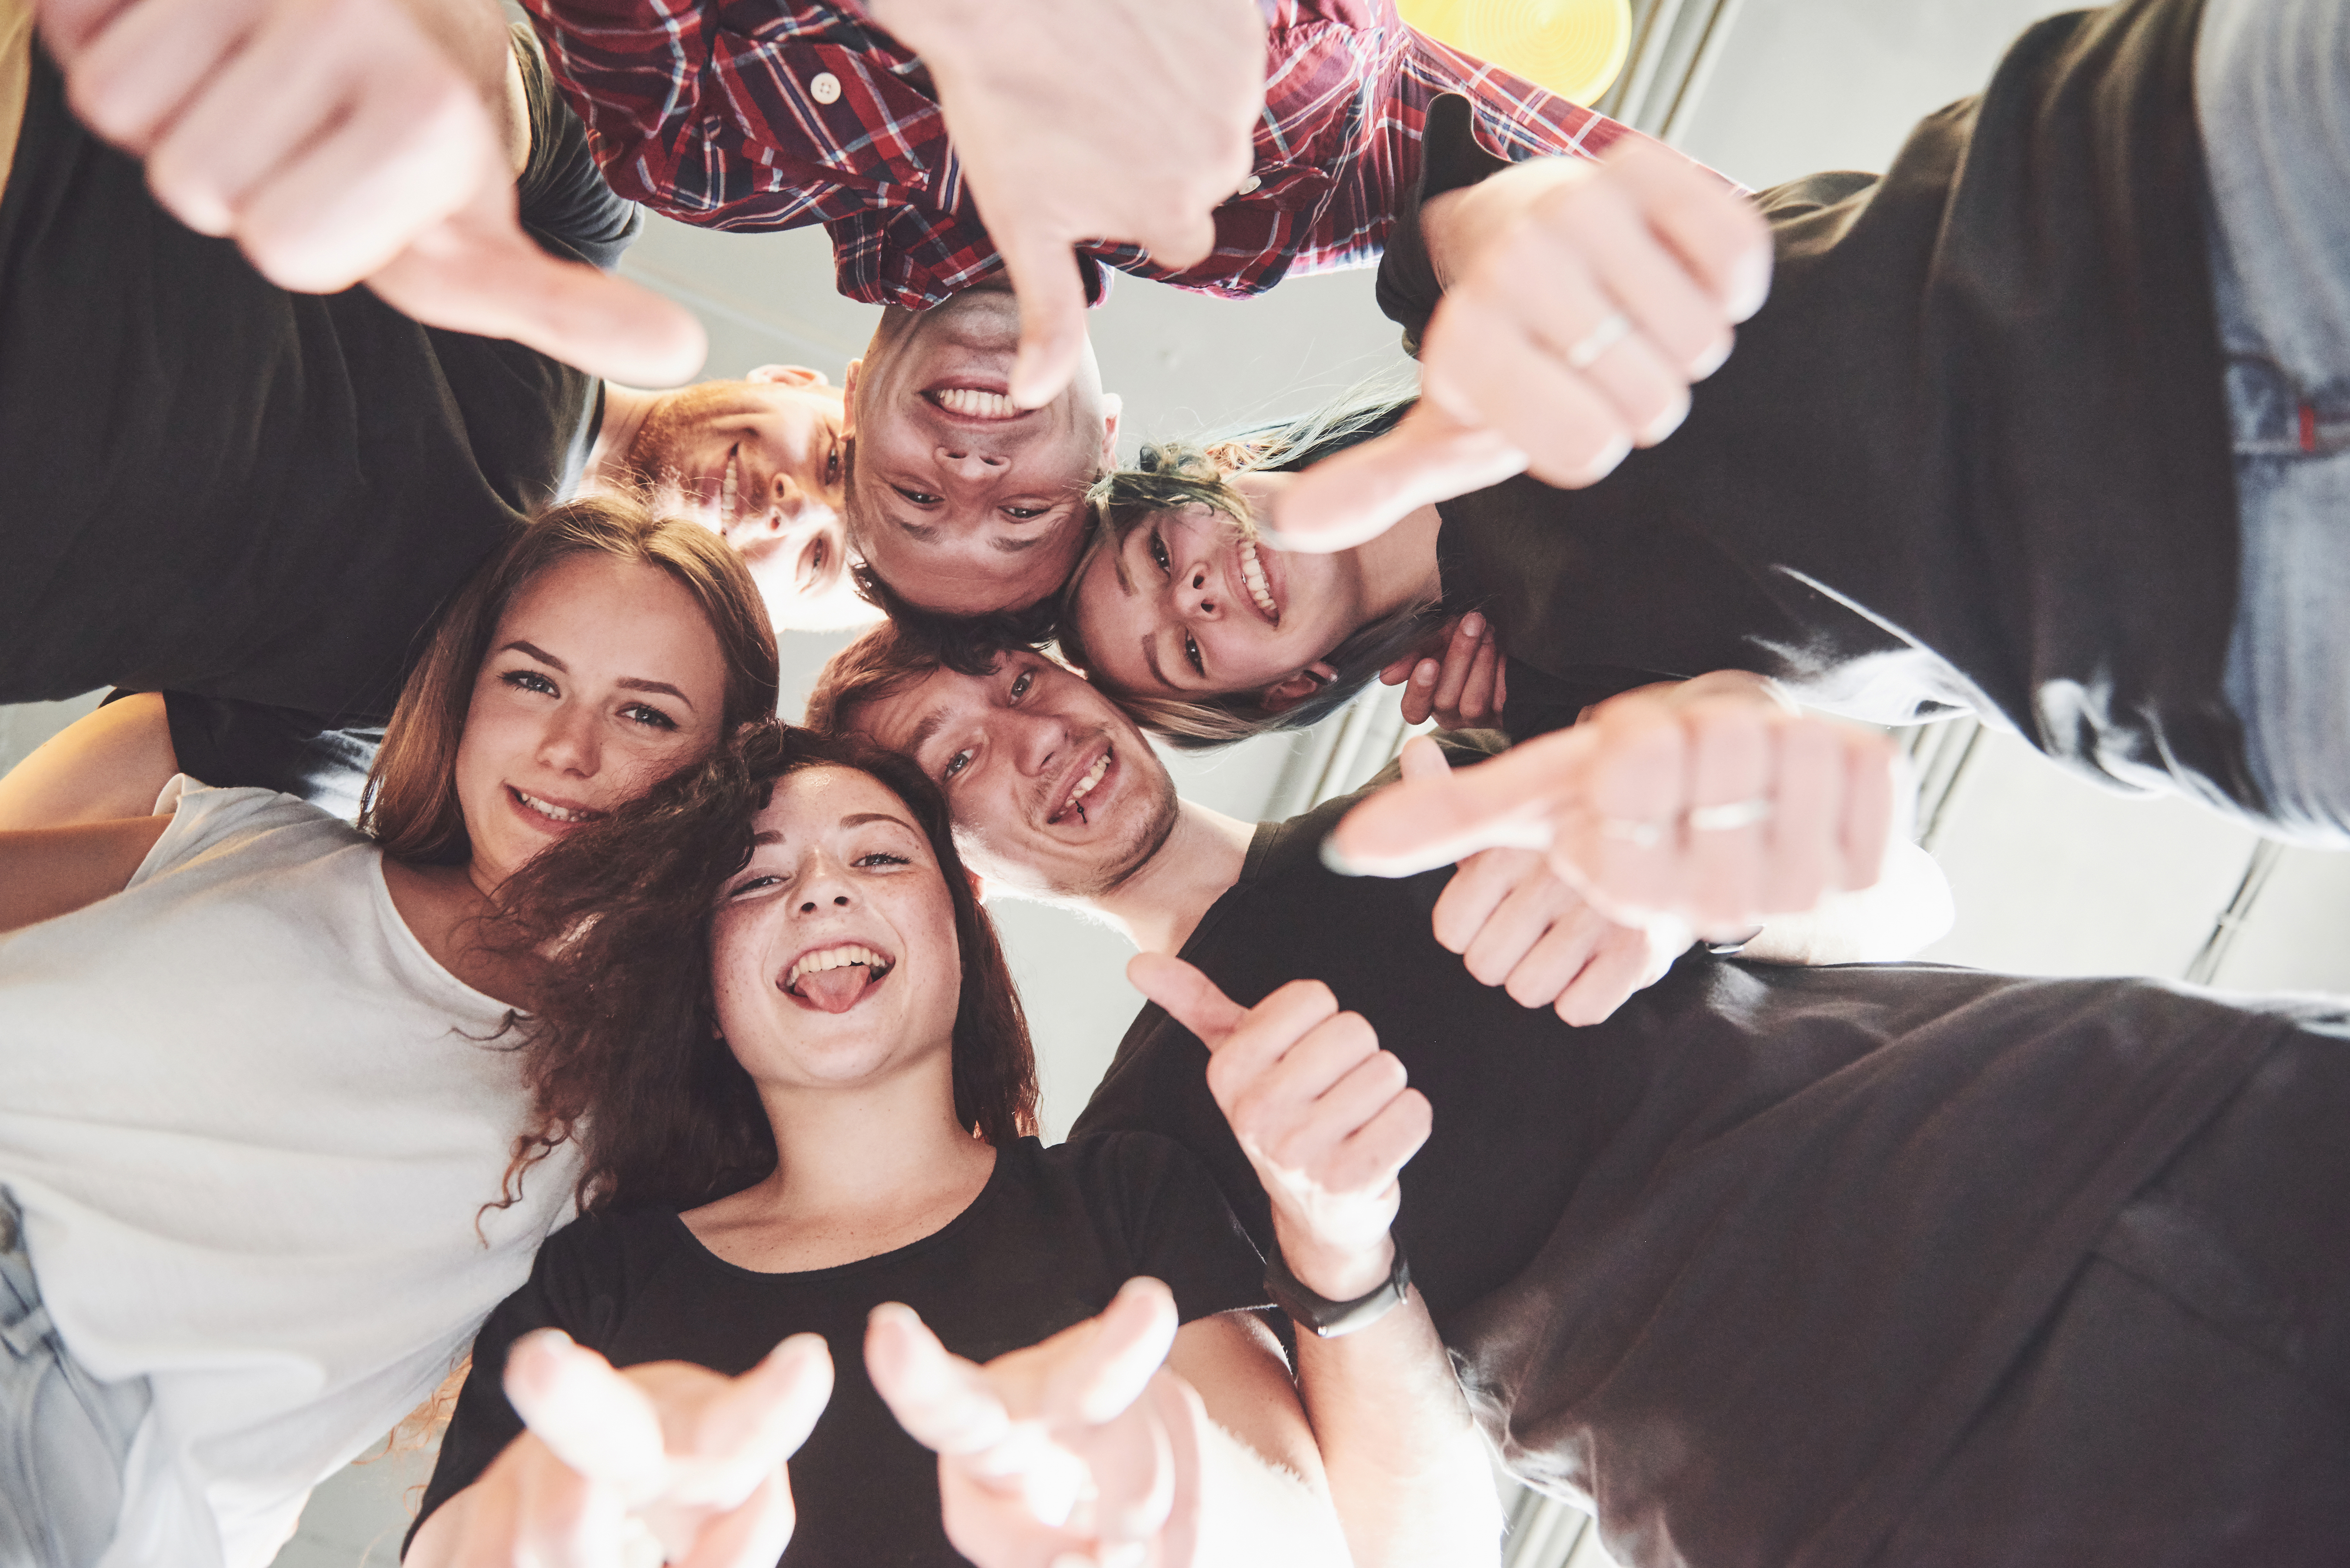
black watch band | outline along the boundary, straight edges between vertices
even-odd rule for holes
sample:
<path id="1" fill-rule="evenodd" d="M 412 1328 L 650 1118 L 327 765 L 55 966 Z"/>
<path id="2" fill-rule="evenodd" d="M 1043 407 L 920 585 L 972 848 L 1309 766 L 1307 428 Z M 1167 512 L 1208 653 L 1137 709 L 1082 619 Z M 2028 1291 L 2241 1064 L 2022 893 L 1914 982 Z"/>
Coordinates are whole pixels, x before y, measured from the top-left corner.
<path id="1" fill-rule="evenodd" d="M 1410 1282 L 1407 1261 L 1399 1245 L 1395 1249 L 1392 1267 L 1387 1280 L 1370 1293 L 1351 1301 L 1334 1302 L 1308 1289 L 1292 1273 L 1276 1245 L 1268 1256 L 1263 1284 L 1274 1302 L 1300 1326 L 1323 1338 L 1336 1337 L 1368 1326 L 1405 1300 Z"/>

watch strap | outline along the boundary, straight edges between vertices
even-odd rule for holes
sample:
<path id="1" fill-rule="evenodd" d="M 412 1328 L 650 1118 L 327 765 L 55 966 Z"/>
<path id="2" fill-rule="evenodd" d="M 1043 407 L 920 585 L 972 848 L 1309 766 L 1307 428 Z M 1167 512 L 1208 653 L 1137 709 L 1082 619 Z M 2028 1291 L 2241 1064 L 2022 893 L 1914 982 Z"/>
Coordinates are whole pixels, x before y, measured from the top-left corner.
<path id="1" fill-rule="evenodd" d="M 1334 1302 L 1306 1288 L 1290 1271 L 1276 1244 L 1268 1255 L 1263 1283 L 1274 1302 L 1300 1326 L 1323 1338 L 1336 1337 L 1368 1326 L 1405 1300 L 1411 1281 L 1402 1248 L 1397 1246 L 1388 1277 L 1374 1290 L 1352 1301 Z"/>

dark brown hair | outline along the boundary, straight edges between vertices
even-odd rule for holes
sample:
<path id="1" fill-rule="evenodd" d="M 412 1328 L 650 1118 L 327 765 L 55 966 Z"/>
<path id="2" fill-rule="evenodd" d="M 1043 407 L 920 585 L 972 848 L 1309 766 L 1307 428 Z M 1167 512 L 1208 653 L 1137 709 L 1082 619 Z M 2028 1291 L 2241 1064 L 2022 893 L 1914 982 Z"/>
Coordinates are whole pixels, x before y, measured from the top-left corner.
<path id="1" fill-rule="evenodd" d="M 853 727 L 856 709 L 866 703 L 884 699 L 944 668 L 983 678 L 992 671 L 1005 648 L 988 649 L 983 664 L 968 670 L 920 635 L 890 619 L 873 626 L 833 656 L 818 673 L 803 721 L 806 728 L 819 734 L 837 734 Z"/>
<path id="2" fill-rule="evenodd" d="M 952 903 L 963 978 L 951 1040 L 955 1118 L 998 1147 L 1037 1130 L 1035 1059 L 1024 1016 L 995 933 L 955 850 L 943 796 L 910 761 L 854 737 L 824 737 L 767 721 L 746 729 L 717 754 L 667 779 L 646 796 L 569 834 L 507 882 L 499 902 L 515 934 L 548 955 L 522 1056 L 539 1125 L 517 1142 L 509 1189 L 525 1168 L 568 1138 L 584 1155 L 578 1196 L 588 1210 L 649 1204 L 689 1210 L 749 1186 L 775 1170 L 779 1154 L 754 1083 L 716 1032 L 709 926 L 724 884 L 750 857 L 754 823 L 781 777 L 805 767 L 837 764 L 867 773 L 903 801 L 931 846 Z"/>
<path id="3" fill-rule="evenodd" d="M 734 552 L 712 533 L 691 520 L 658 514 L 640 500 L 621 494 L 601 493 L 549 507 L 485 563 L 442 612 L 421 659 L 407 680 L 366 786 L 361 821 L 391 857 L 416 862 L 462 862 L 471 848 L 455 787 L 455 761 L 474 685 L 497 625 L 512 602 L 541 572 L 575 555 L 598 554 L 660 569 L 688 590 L 702 607 L 718 641 L 726 673 L 721 734 L 773 715 L 779 698 L 778 656 L 773 628 L 757 587 Z"/>

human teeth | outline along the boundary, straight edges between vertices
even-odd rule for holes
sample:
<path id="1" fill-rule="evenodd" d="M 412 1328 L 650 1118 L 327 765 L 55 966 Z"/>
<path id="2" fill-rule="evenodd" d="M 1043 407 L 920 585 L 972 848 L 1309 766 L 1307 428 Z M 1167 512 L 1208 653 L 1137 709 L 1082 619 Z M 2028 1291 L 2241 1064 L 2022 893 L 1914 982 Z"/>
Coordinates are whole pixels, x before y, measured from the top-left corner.
<path id="1" fill-rule="evenodd" d="M 1269 618 L 1278 618 L 1277 607 L 1270 593 L 1268 582 L 1258 556 L 1255 541 L 1243 538 L 1239 545 L 1243 581 L 1255 605 Z"/>
<path id="2" fill-rule="evenodd" d="M 738 472 L 739 454 L 730 454 L 723 477 L 720 499 L 720 511 L 722 529 L 732 524 L 735 517 L 739 483 Z"/>
<path id="3" fill-rule="evenodd" d="M 878 975 L 887 971 L 889 966 L 887 959 L 872 950 L 858 945 L 845 945 L 816 951 L 804 956 L 794 964 L 786 978 L 786 988 L 796 987 L 805 975 L 862 963 Z"/>
<path id="4" fill-rule="evenodd" d="M 557 806 L 515 789 L 515 796 L 529 808 L 553 820 L 562 822 L 573 822 L 588 820 L 598 814 L 588 811 Z"/>
<path id="5" fill-rule="evenodd" d="M 936 405 L 948 411 L 967 417 L 1005 419 L 1013 417 L 1019 411 L 1005 394 L 966 388 L 949 388 L 932 393 Z"/>
<path id="6" fill-rule="evenodd" d="M 1111 753 L 1106 751 L 1073 788 L 1057 815 L 1065 815 L 1096 787 L 1105 774 L 1111 760 Z"/>

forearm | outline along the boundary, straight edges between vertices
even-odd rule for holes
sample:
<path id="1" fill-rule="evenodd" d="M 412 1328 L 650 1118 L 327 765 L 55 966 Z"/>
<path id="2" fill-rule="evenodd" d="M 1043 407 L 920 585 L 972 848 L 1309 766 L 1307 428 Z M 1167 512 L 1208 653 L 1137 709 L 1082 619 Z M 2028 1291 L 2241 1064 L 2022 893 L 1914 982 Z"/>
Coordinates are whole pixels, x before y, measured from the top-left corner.
<path id="1" fill-rule="evenodd" d="M 1947 877 L 1934 858 L 1917 844 L 1897 839 L 1888 851 L 1884 874 L 1874 887 L 1857 891 L 1830 894 L 1821 906 L 1807 914 L 1773 919 L 1740 950 L 1740 956 L 1759 961 L 1794 965 L 1892 961 L 1909 958 L 1949 931 L 1955 915 Z"/>
<path id="2" fill-rule="evenodd" d="M 1191 1562 L 1200 1568 L 1348 1568 L 1348 1542 L 1332 1529 L 1331 1507 L 1297 1475 L 1275 1467 L 1250 1445 L 1212 1421 L 1203 1422 L 1200 1455 L 1200 1501 Z M 1369 1559 L 1353 1558 L 1357 1568 Z"/>
<path id="3" fill-rule="evenodd" d="M 1307 1413 L 1319 1442 L 1335 1504 L 1357 1568 L 1427 1563 L 1468 1564 L 1498 1562 L 1502 1521 L 1489 1458 L 1423 1301 L 1414 1290 L 1406 1302 L 1367 1328 L 1329 1340 L 1300 1333 L 1297 1370 Z"/>
<path id="4" fill-rule="evenodd" d="M 0 932 L 13 931 L 77 910 L 124 888 L 172 819 L 167 815 L 55 828 L 0 833 Z"/>
<path id="5" fill-rule="evenodd" d="M 469 1487 L 452 1496 L 421 1522 L 400 1559 L 402 1568 L 441 1568 L 455 1561 L 463 1538 L 465 1521 L 476 1500 L 476 1487 Z"/>
<path id="6" fill-rule="evenodd" d="M 1487 1452 L 1423 1299 L 1415 1289 L 1377 1321 L 1353 1332 L 1325 1339 L 1303 1329 L 1297 1335 L 1297 1372 L 1301 1393 L 1357 1568 L 1440 1563 L 1464 1564 L 1497 1562 L 1502 1521 Z M 1320 1253 L 1310 1240 L 1275 1220 L 1284 1260 L 1302 1283 L 1334 1301 L 1356 1300 L 1387 1278 L 1394 1258 L 1391 1241 L 1359 1257 Z"/>

